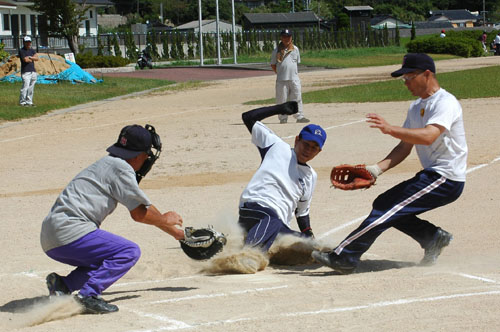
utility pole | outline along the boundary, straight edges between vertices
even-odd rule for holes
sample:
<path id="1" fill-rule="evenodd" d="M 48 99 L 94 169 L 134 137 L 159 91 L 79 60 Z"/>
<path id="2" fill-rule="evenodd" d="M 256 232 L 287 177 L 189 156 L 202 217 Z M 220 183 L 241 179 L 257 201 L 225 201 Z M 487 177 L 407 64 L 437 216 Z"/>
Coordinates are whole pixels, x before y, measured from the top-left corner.
<path id="1" fill-rule="evenodd" d="M 220 36 L 219 17 L 219 9 L 218 0 L 216 0 L 216 30 L 217 56 L 217 65 L 221 65 L 221 61 L 220 42 Z"/>
<path id="2" fill-rule="evenodd" d="M 483 0 L 483 28 L 486 24 L 485 17 L 485 0 Z"/>
<path id="3" fill-rule="evenodd" d="M 234 64 L 237 64 L 237 57 L 236 42 L 236 38 L 235 17 L 235 13 L 234 0 L 231 0 L 232 8 L 232 30 L 233 34 L 232 36 L 233 52 L 233 56 Z"/>
<path id="4" fill-rule="evenodd" d="M 200 61 L 200 66 L 202 66 L 204 65 L 203 54 L 203 40 L 202 21 L 202 9 L 201 0 L 198 0 L 198 4 L 199 10 L 198 9 L 199 19 L 199 43 Z"/>

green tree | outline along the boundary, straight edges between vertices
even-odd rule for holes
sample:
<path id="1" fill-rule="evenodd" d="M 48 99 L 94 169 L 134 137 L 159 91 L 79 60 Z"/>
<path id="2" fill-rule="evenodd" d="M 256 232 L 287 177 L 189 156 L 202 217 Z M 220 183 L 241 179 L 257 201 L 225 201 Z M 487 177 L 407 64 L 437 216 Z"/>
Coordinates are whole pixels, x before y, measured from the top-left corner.
<path id="1" fill-rule="evenodd" d="M 1 61 L 6 58 L 10 55 L 8 52 L 4 51 L 5 43 L 4 45 L 3 41 L 0 41 L 0 61 Z"/>
<path id="2" fill-rule="evenodd" d="M 75 55 L 79 53 L 78 44 L 79 28 L 82 22 L 87 18 L 85 13 L 91 7 L 86 5 L 84 1 L 82 5 L 78 5 L 71 0 L 34 0 L 31 9 L 38 12 L 46 17 L 48 22 L 47 26 L 49 34 L 53 36 L 65 38 L 68 42 L 69 48 Z"/>
<path id="3" fill-rule="evenodd" d="M 119 41 L 116 33 L 115 35 L 114 33 L 113 38 L 113 45 L 114 55 L 119 57 L 123 56 L 122 55 L 120 48 Z"/>

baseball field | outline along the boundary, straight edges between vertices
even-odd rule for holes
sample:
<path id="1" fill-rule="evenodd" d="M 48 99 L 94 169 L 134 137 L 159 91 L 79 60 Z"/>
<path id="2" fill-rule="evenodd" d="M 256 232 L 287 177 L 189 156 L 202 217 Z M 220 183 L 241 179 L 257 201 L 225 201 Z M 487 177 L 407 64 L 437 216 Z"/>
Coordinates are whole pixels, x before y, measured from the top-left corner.
<path id="1" fill-rule="evenodd" d="M 183 217 L 185 226 L 201 227 L 211 225 L 228 234 L 228 246 L 236 245 L 239 239 L 233 231 L 237 218 L 239 195 L 259 165 L 260 157 L 241 118 L 241 113 L 251 108 L 244 102 L 273 98 L 275 79 L 272 75 L 219 80 L 181 91 L 172 90 L 103 102 L 15 122 L 0 123 L 0 172 L 2 179 L 0 189 L 1 255 L 0 282 L 0 331 L 124 331 L 128 332 L 173 331 L 500 331 L 500 247 L 498 223 L 500 157 L 498 113 L 500 98 L 461 100 L 469 150 L 467 183 L 458 201 L 422 216 L 453 234 L 454 238 L 433 267 L 417 266 L 424 251 L 408 236 L 391 229 L 383 233 L 364 256 L 356 273 L 344 276 L 312 262 L 298 265 L 270 265 L 253 274 L 206 273 L 208 263 L 195 262 L 184 255 L 174 239 L 156 228 L 134 222 L 123 205 L 105 220 L 102 228 L 139 243 L 142 257 L 133 269 L 103 294 L 104 299 L 118 306 L 121 311 L 107 315 L 79 315 L 77 306 L 69 296 L 49 301 L 44 276 L 54 271 L 65 276 L 71 269 L 46 257 L 39 244 L 40 226 L 60 191 L 78 172 L 106 154 L 105 149 L 115 142 L 122 127 L 129 124 L 153 124 L 164 142 L 162 156 L 140 185 L 162 213 L 173 209 Z M 377 184 L 368 190 L 347 192 L 330 188 L 329 175 L 332 166 L 343 163 L 376 163 L 398 143 L 395 139 L 370 128 L 364 119 L 367 112 L 378 113 L 394 124 L 403 124 L 410 101 L 378 103 L 304 104 L 305 115 L 327 131 L 328 137 L 322 152 L 310 163 L 319 175 L 311 209 L 312 230 L 324 246 L 334 247 L 369 213 L 373 201 L 380 193 L 421 170 L 415 152 L 402 164 L 379 177 Z M 399 65 L 378 67 L 316 71 L 300 73 L 304 91 L 386 79 Z M 500 57 L 477 58 L 436 61 L 438 73 L 500 64 Z M 275 116 L 263 122 L 291 144 L 302 127 L 294 121 L 281 125 Z"/>

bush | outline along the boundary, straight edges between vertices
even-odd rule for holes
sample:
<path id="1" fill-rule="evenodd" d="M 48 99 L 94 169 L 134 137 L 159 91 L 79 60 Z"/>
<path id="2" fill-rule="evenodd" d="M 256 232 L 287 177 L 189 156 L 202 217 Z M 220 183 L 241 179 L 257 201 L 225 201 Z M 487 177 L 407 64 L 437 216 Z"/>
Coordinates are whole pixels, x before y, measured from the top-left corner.
<path id="1" fill-rule="evenodd" d="M 90 52 L 86 52 L 84 53 L 80 53 L 76 55 L 76 63 L 82 68 L 97 68 L 118 67 L 126 66 L 129 62 L 129 60 L 122 57 L 114 56 L 105 56 L 99 55 L 95 56 Z"/>
<path id="2" fill-rule="evenodd" d="M 447 36 L 444 38 L 437 37 L 429 38 L 424 40 L 420 39 L 416 39 L 409 42 L 406 46 L 409 53 L 422 53 L 445 54 L 450 54 L 465 57 L 481 57 L 484 53 L 480 40 L 459 36 L 453 37 Z"/>

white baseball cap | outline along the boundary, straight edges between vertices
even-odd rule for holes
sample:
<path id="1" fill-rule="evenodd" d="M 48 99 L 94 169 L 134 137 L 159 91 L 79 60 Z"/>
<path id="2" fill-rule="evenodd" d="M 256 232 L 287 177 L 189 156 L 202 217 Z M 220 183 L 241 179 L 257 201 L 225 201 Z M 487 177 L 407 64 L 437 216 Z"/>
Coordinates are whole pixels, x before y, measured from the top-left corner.
<path id="1" fill-rule="evenodd" d="M 31 37 L 27 36 L 25 36 L 23 40 L 25 41 L 23 42 L 31 42 L 32 41 Z"/>

